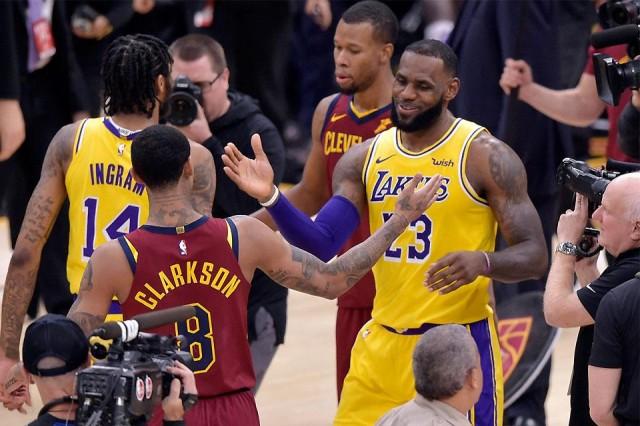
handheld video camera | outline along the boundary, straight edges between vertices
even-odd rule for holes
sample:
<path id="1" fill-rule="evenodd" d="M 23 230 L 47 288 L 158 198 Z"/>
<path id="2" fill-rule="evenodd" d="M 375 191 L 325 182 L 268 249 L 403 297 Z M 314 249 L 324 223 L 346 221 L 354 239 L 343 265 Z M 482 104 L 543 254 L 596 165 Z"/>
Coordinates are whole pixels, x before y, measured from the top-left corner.
<path id="1" fill-rule="evenodd" d="M 583 194 L 589 200 L 588 214 L 590 218 L 596 208 L 600 206 L 605 191 L 609 183 L 614 179 L 622 174 L 631 172 L 640 171 L 640 165 L 636 164 L 609 160 L 606 168 L 596 169 L 589 166 L 584 162 L 569 158 L 564 158 L 557 170 L 557 182 L 573 192 Z M 600 232 L 595 229 L 591 228 L 586 228 L 582 238 L 578 246 L 580 257 L 589 257 L 595 255 L 602 247 L 595 247 L 595 241 Z"/>
<path id="2" fill-rule="evenodd" d="M 599 8 L 599 17 L 601 25 L 605 30 L 592 35 L 591 40 L 593 47 L 600 48 L 622 44 L 627 44 L 628 57 L 633 58 L 640 54 L 640 0 L 609 0 Z M 610 56 L 602 53 L 596 53 L 593 57 L 593 62 L 599 98 L 611 105 L 618 105 L 621 93 L 627 88 L 638 89 L 640 85 L 640 60 L 631 60 L 625 63 L 620 63 Z"/>
<path id="3" fill-rule="evenodd" d="M 81 426 L 102 425 L 126 426 L 144 424 L 151 416 L 154 410 L 169 393 L 173 375 L 167 372 L 167 367 L 177 360 L 188 366 L 192 360 L 191 354 L 182 350 L 183 337 L 163 336 L 146 333 L 139 333 L 138 329 L 152 328 L 159 325 L 186 319 L 196 314 L 192 306 L 185 306 L 161 312 L 156 312 L 149 322 L 147 318 L 153 314 L 144 314 L 127 321 L 106 323 L 100 328 L 96 329 L 92 335 L 104 339 L 114 339 L 108 351 L 100 344 L 93 344 L 90 349 L 95 358 L 106 358 L 79 372 L 77 378 L 78 409 L 77 414 L 77 424 Z"/>
<path id="4" fill-rule="evenodd" d="M 202 104 L 202 91 L 200 87 L 196 85 L 189 79 L 185 76 L 180 75 L 175 79 L 172 92 L 169 96 L 165 104 L 166 112 L 165 118 L 169 123 L 180 127 L 189 125 L 197 118 L 198 110 L 198 103 Z"/>

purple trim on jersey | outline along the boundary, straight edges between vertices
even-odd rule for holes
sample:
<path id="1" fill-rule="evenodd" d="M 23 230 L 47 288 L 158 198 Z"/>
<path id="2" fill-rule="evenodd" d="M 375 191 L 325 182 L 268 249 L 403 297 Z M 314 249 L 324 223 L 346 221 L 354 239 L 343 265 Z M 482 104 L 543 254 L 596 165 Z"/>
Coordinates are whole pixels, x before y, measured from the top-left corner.
<path id="1" fill-rule="evenodd" d="M 110 117 L 105 117 L 103 120 L 105 127 L 114 135 L 119 138 L 128 140 L 132 140 L 135 136 L 140 130 L 136 131 L 132 131 L 118 126 L 112 121 Z"/>
<path id="2" fill-rule="evenodd" d="M 497 425 L 497 414 L 496 393 L 495 372 L 493 348 L 491 344 L 491 335 L 489 323 L 492 319 L 485 319 L 469 325 L 470 332 L 476 343 L 480 354 L 481 362 L 481 369 L 483 373 L 483 387 L 481 395 L 478 401 L 474 407 L 475 416 L 475 426 L 493 426 Z"/>

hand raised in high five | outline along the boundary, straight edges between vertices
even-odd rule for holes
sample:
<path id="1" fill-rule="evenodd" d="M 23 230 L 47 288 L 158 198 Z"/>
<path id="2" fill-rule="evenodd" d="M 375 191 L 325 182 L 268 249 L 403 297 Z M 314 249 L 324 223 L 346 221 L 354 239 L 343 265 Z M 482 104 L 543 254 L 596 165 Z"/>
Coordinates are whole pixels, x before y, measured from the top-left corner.
<path id="1" fill-rule="evenodd" d="M 404 218 L 407 222 L 407 226 L 412 222 L 417 219 L 432 205 L 436 198 L 442 179 L 441 175 L 435 175 L 428 180 L 424 187 L 417 189 L 417 187 L 422 178 L 422 174 L 416 174 L 404 187 L 398 196 L 394 210 L 394 215 Z"/>
<path id="2" fill-rule="evenodd" d="M 242 154 L 233 143 L 229 143 L 224 149 L 225 153 L 222 157 L 223 163 L 225 164 L 224 171 L 229 178 L 242 190 L 260 202 L 265 202 L 270 199 L 275 190 L 273 182 L 274 176 L 273 170 L 265 153 L 262 148 L 261 140 L 259 134 L 254 134 L 251 139 L 251 144 L 255 155 L 255 159 L 249 158 Z"/>

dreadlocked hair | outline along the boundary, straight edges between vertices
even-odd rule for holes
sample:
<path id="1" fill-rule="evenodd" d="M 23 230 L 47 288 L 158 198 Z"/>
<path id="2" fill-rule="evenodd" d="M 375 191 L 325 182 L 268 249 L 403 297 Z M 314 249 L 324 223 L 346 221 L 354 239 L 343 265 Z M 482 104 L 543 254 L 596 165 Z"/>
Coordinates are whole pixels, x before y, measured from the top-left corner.
<path id="1" fill-rule="evenodd" d="M 104 84 L 104 110 L 107 115 L 124 114 L 144 114 L 148 117 L 151 117 L 157 98 L 155 83 L 159 75 L 169 78 L 171 65 L 173 61 L 169 53 L 167 45 L 158 38 L 148 35 L 137 34 L 118 37 L 108 47 L 103 57 L 101 72 Z"/>

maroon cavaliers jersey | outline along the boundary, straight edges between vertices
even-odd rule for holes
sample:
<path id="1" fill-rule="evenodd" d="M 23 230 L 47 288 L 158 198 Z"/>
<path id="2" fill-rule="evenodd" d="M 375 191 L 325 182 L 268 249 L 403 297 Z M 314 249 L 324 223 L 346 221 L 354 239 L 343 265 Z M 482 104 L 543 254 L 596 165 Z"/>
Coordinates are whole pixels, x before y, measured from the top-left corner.
<path id="1" fill-rule="evenodd" d="M 331 192 L 333 172 L 338 161 L 344 153 L 354 145 L 361 143 L 392 126 L 390 124 L 391 103 L 378 109 L 361 113 L 356 112 L 352 106 L 353 96 L 340 94 L 333 99 L 327 111 L 321 135 L 321 141 L 323 145 L 323 152 L 326 158 L 327 176 L 329 189 Z M 354 287 L 338 299 L 338 304 L 343 307 L 360 308 L 372 307 L 375 293 L 375 287 L 372 273 L 368 272 Z M 365 240 L 369 235 L 368 213 L 364 211 L 360 219 L 360 225 L 342 249 L 341 253 Z"/>
<path id="2" fill-rule="evenodd" d="M 255 384 L 255 380 L 247 338 L 247 306 L 250 283 L 243 275 L 237 260 L 238 248 L 236 227 L 230 219 L 212 219 L 204 217 L 188 225 L 176 228 L 145 225 L 119 240 L 135 276 L 128 298 L 122 305 L 123 315 L 126 319 L 138 314 L 187 304 L 195 307 L 197 314 L 186 321 L 156 328 L 149 332 L 165 335 L 185 335 L 194 361 L 192 365 L 200 397 L 210 397 L 243 389 L 251 389 Z"/>

